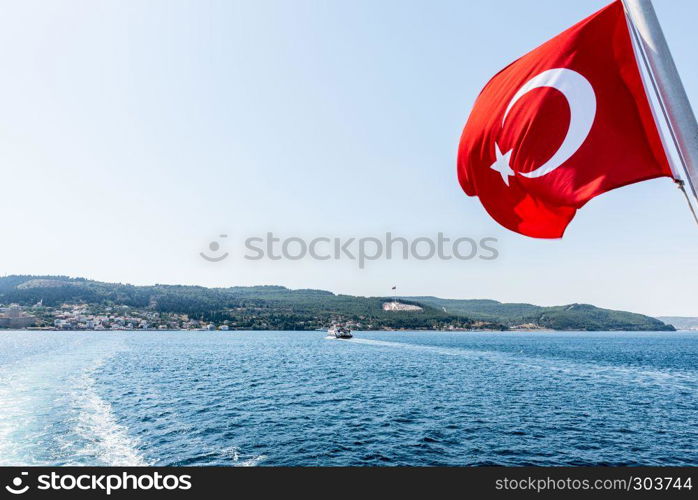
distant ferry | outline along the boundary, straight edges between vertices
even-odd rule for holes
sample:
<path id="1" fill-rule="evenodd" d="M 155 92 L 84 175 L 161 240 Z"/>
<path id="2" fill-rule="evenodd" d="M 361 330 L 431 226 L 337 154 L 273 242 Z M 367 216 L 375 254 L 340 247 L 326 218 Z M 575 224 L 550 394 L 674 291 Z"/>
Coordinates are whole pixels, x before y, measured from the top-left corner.
<path id="1" fill-rule="evenodd" d="M 353 337 L 349 328 L 337 325 L 332 325 L 328 330 L 328 335 L 338 338 L 348 339 Z"/>

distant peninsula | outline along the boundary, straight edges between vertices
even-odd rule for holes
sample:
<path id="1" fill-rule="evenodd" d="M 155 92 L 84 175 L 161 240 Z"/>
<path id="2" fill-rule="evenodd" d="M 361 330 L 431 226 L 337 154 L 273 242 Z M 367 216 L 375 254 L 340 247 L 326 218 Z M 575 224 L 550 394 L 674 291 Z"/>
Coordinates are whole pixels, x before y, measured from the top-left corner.
<path id="1" fill-rule="evenodd" d="M 658 316 L 657 319 L 667 324 L 669 324 L 680 330 L 685 330 L 698 331 L 698 317 L 687 317 L 665 316 Z"/>
<path id="2" fill-rule="evenodd" d="M 11 275 L 0 278 L 0 328 L 22 329 L 109 330 L 155 329 L 160 330 L 314 330 L 323 329 L 333 323 L 342 323 L 356 330 L 500 330 L 673 331 L 674 326 L 641 314 L 605 309 L 586 304 L 574 304 L 546 307 L 522 303 L 503 303 L 493 300 L 458 300 L 424 296 L 391 298 L 343 295 L 321 290 L 307 289 L 292 290 L 281 286 L 264 286 L 213 288 L 175 285 L 138 286 L 62 276 Z"/>

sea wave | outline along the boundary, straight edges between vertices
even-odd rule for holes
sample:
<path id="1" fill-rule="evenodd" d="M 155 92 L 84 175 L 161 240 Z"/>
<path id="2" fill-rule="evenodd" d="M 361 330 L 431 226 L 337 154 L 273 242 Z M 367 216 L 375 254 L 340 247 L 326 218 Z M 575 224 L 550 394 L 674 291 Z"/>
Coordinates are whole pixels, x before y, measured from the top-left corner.
<path id="1" fill-rule="evenodd" d="M 55 349 L 36 352 L 26 349 L 8 363 L 0 367 L 0 465 L 82 465 L 86 464 L 113 465 L 148 465 L 139 451 L 139 441 L 129 436 L 128 429 L 118 423 L 110 404 L 99 396 L 94 376 L 97 370 L 114 355 L 128 349 L 121 338 L 88 339 L 76 337 Z"/>
<path id="2" fill-rule="evenodd" d="M 22 451 L 26 445 L 21 435 L 23 428 L 33 417 L 30 404 L 31 394 L 27 385 L 22 383 L 14 377 L 7 374 L 0 374 L 0 415 L 3 415 L 0 419 L 0 466 L 29 465 L 25 459 L 26 454 Z"/>
<path id="3" fill-rule="evenodd" d="M 227 455 L 230 456 L 233 466 L 240 467 L 254 467 L 258 465 L 262 462 L 267 459 L 267 456 L 262 454 L 260 455 L 245 455 L 241 453 L 238 447 L 232 447 L 225 451 Z"/>
<path id="4" fill-rule="evenodd" d="M 74 431 L 84 441 L 84 445 L 77 455 L 92 457 L 91 463 L 97 462 L 109 466 L 145 466 L 150 465 L 140 451 L 141 446 L 138 439 L 129 435 L 128 428 L 118 422 L 110 403 L 101 398 L 97 390 L 94 375 L 104 362 L 104 358 L 75 378 L 72 390 L 73 402 L 74 407 L 77 412 Z"/>
<path id="5" fill-rule="evenodd" d="M 692 392 L 698 392 L 698 375 L 694 372 L 685 372 L 677 370 L 661 370 L 635 366 L 627 366 L 609 365 L 597 362 L 587 362 L 564 359 L 545 358 L 527 355 L 523 352 L 515 353 L 492 350 L 470 349 L 462 347 L 453 347 L 426 345 L 370 339 L 353 338 L 351 343 L 434 353 L 438 355 L 466 357 L 476 359 L 495 361 L 498 363 L 533 370 L 551 371 L 573 376 L 592 378 L 596 381 L 600 381 L 612 383 L 658 386 L 677 391 Z"/>
<path id="6" fill-rule="evenodd" d="M 20 333 L 0 336 L 0 346 L 12 351 L 7 363 L 0 360 L 0 463 L 14 465 L 302 466 L 391 465 L 640 465 L 696 465 L 695 429 L 698 376 L 694 361 L 698 352 L 698 337 L 672 333 L 659 336 L 629 333 L 504 335 L 427 332 L 358 332 L 353 340 L 326 342 L 318 332 L 240 332 L 229 336 L 158 332 L 120 333 Z M 20 353 L 12 338 L 28 339 Z"/>

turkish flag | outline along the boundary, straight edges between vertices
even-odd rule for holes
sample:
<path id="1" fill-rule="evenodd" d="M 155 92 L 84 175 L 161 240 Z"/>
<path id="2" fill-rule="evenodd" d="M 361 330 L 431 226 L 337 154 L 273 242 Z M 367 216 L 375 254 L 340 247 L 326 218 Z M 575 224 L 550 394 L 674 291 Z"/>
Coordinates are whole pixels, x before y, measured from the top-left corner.
<path id="1" fill-rule="evenodd" d="M 646 93 L 633 49 L 622 3 L 618 0 L 570 28 L 506 67 L 491 79 L 479 95 L 462 134 L 458 154 L 458 178 L 463 189 L 469 196 L 478 196 L 488 213 L 503 226 L 525 235 L 540 238 L 560 238 L 579 208 L 595 196 L 621 186 L 661 176 L 673 176 Z"/>

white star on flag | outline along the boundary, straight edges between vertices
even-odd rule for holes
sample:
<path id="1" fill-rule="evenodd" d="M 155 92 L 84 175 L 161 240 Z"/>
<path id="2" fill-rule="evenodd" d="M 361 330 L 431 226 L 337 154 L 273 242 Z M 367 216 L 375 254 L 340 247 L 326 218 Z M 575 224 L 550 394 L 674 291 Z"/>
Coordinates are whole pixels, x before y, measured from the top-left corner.
<path id="1" fill-rule="evenodd" d="M 504 183 L 509 187 L 509 176 L 515 176 L 515 172 L 510 165 L 510 161 L 513 150 L 509 150 L 506 154 L 502 154 L 497 143 L 495 141 L 495 145 L 496 161 L 489 167 L 498 172 L 501 176 Z"/>

